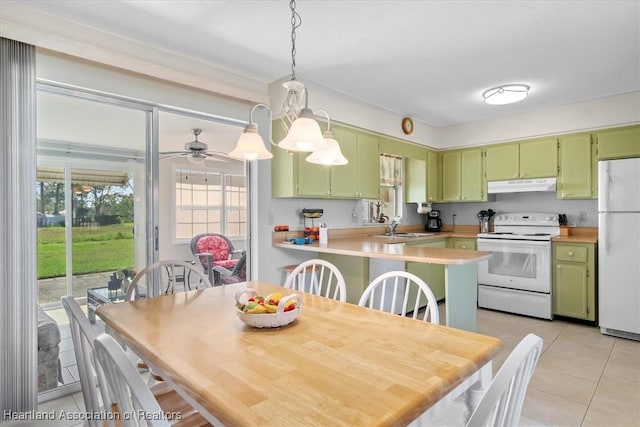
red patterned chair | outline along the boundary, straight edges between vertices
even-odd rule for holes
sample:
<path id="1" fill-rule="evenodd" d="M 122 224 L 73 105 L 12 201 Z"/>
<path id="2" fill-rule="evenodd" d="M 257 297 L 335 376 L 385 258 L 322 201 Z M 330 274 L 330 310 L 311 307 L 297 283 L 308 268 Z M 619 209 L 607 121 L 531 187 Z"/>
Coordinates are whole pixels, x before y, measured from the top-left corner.
<path id="1" fill-rule="evenodd" d="M 204 270 L 213 286 L 217 286 L 222 284 L 220 272 L 213 267 L 221 267 L 231 270 L 235 267 L 244 253 L 242 250 L 235 250 L 233 243 L 225 235 L 214 233 L 203 233 L 193 237 L 190 245 L 193 255 L 197 257 L 202 265 Z"/>

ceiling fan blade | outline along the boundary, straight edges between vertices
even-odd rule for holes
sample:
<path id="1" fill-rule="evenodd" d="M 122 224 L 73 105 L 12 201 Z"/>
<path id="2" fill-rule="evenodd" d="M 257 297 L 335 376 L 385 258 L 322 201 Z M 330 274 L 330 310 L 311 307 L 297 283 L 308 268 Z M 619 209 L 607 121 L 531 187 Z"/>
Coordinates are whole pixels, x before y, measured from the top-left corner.
<path id="1" fill-rule="evenodd" d="M 207 159 L 205 160 L 207 160 L 219 162 L 227 162 L 231 159 L 225 153 L 219 152 L 212 152 L 208 151 L 201 154 Z"/>
<path id="2" fill-rule="evenodd" d="M 160 152 L 159 155 L 176 155 L 180 154 L 181 155 L 185 155 L 190 154 L 190 153 L 183 150 L 179 151 L 176 151 Z"/>

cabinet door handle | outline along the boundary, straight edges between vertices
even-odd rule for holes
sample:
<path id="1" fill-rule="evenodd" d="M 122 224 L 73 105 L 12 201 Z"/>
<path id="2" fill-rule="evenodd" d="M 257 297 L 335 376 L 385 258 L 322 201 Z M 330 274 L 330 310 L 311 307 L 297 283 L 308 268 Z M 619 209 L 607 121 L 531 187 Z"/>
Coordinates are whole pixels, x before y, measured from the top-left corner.
<path id="1" fill-rule="evenodd" d="M 568 256 L 571 257 L 575 254 L 571 251 L 569 253 L 568 251 Z"/>
<path id="2" fill-rule="evenodd" d="M 557 265 L 556 269 L 557 267 L 557 270 L 561 270 L 562 268 L 562 266 L 561 265 Z"/>

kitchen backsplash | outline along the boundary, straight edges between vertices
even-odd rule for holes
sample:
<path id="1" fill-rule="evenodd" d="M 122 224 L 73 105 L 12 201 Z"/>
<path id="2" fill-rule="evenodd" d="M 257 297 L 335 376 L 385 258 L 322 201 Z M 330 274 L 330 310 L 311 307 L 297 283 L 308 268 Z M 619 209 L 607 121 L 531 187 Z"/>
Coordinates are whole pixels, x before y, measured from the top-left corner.
<path id="1" fill-rule="evenodd" d="M 508 193 L 510 194 L 495 194 L 495 201 L 471 203 L 434 203 L 432 208 L 441 210 L 441 217 L 444 224 L 452 224 L 452 214 L 456 214 L 456 224 L 463 225 L 478 225 L 477 214 L 480 210 L 492 209 L 498 213 L 528 211 L 534 212 L 563 213 L 567 215 L 569 224 L 575 222 L 578 227 L 597 227 L 597 200 L 558 200 L 555 193 Z M 278 199 L 278 212 L 267 212 L 271 227 L 281 224 L 289 226 L 291 230 L 302 230 L 304 226 L 301 221 L 300 209 L 305 208 L 322 208 L 324 212 L 322 218 L 314 220 L 314 225 L 326 222 L 329 228 L 349 228 L 362 226 L 363 222 L 362 202 L 358 200 L 304 199 Z M 405 204 L 403 218 L 403 224 L 425 224 L 427 215 L 416 214 L 416 204 Z M 586 213 L 586 221 L 579 221 L 580 212 Z"/>
<path id="2" fill-rule="evenodd" d="M 445 224 L 452 224 L 452 215 L 456 213 L 455 224 L 478 224 L 476 214 L 481 210 L 492 209 L 498 213 L 509 212 L 528 212 L 561 213 L 567 215 L 568 223 L 581 227 L 598 227 L 597 210 L 597 200 L 558 200 L 555 193 L 534 192 L 530 193 L 508 193 L 495 195 L 495 201 L 472 203 L 452 203 L 434 204 L 434 208 L 441 210 L 441 218 Z M 580 221 L 580 213 L 586 213 L 586 221 Z"/>

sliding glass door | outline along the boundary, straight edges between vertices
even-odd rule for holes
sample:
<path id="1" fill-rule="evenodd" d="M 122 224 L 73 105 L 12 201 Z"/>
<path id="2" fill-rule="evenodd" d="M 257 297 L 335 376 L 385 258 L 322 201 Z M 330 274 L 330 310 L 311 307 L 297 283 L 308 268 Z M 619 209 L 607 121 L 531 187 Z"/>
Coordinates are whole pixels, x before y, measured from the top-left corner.
<path id="1" fill-rule="evenodd" d="M 46 372 L 56 368 L 57 363 L 47 367 L 39 366 L 39 377 L 54 380 L 39 385 L 39 392 L 56 395 L 72 391 L 79 378 L 66 315 L 61 307 L 61 297 L 68 295 L 76 297 L 84 310 L 88 312 L 87 297 L 89 289 L 102 288 L 114 292 L 123 292 L 121 277 L 149 264 L 147 221 L 148 188 L 152 181 L 147 179 L 147 155 L 150 138 L 151 107 L 142 108 L 114 98 L 40 84 L 37 95 L 38 109 L 37 181 L 35 191 L 38 216 L 37 273 L 38 303 L 45 315 L 56 323 L 62 337 L 58 345 L 59 373 Z"/>

